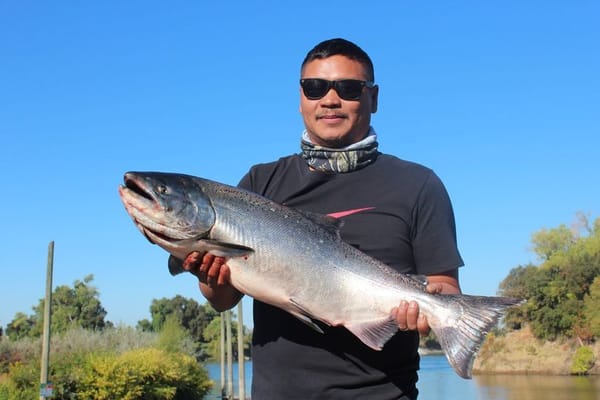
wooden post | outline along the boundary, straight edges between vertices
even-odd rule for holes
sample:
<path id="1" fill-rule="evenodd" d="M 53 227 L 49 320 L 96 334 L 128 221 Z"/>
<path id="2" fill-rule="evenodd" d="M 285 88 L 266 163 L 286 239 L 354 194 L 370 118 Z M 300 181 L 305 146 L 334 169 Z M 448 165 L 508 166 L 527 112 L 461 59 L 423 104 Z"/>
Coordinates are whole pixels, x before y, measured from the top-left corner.
<path id="1" fill-rule="evenodd" d="M 225 312 L 220 313 L 220 356 L 221 378 L 221 382 L 220 380 L 221 386 L 221 399 L 225 398 L 225 355 L 226 351 L 225 346 Z"/>
<path id="2" fill-rule="evenodd" d="M 233 364 L 232 344 L 231 313 L 231 309 L 225 312 L 226 316 L 226 332 L 227 364 L 227 399 L 233 399 L 233 369 L 232 362 Z"/>
<path id="3" fill-rule="evenodd" d="M 54 241 L 50 241 L 48 248 L 47 268 L 46 283 L 46 289 L 44 311 L 43 336 L 42 345 L 41 365 L 40 382 L 40 388 L 48 383 L 48 370 L 49 360 L 51 328 L 51 313 L 52 291 L 53 260 L 54 248 Z M 44 400 L 47 396 L 40 394 L 40 400 Z"/>
<path id="4" fill-rule="evenodd" d="M 239 301 L 238 306 L 237 324 L 238 354 L 238 386 L 239 400 L 245 400 L 245 371 L 244 348 L 243 316 L 242 301 Z"/>

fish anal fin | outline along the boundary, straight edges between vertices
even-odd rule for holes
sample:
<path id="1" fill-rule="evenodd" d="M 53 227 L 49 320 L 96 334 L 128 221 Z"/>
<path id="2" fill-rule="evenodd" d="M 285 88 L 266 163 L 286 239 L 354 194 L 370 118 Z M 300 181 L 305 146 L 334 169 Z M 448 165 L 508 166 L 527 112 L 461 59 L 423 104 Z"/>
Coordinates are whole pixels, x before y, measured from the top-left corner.
<path id="1" fill-rule="evenodd" d="M 343 325 L 362 341 L 367 346 L 375 350 L 381 350 L 386 342 L 394 335 L 398 332 L 398 327 L 394 318 L 391 315 L 381 319 L 347 324 Z"/>
<path id="2" fill-rule="evenodd" d="M 290 315 L 291 314 L 305 324 L 314 330 L 322 334 L 324 333 L 322 329 L 310 318 L 300 313 L 294 312 L 290 312 Z"/>
<path id="3" fill-rule="evenodd" d="M 320 333 L 324 333 L 322 329 L 314 322 L 316 319 L 312 313 L 305 307 L 301 304 L 297 302 L 294 298 L 290 298 L 289 302 L 293 309 L 288 309 L 287 311 L 294 316 L 311 328 Z M 322 321 L 325 322 L 327 325 L 327 321 Z"/>

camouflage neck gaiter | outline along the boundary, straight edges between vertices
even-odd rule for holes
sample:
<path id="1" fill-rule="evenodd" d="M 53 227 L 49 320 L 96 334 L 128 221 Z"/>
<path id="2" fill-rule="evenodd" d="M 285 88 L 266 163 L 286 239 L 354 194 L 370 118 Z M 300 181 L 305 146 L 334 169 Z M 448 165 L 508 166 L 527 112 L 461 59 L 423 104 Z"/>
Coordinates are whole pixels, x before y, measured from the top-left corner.
<path id="1" fill-rule="evenodd" d="M 378 144 L 376 134 L 371 127 L 368 134 L 363 140 L 346 147 L 337 149 L 320 146 L 312 143 L 306 131 L 302 133 L 301 148 L 302 152 L 301 155 L 307 162 L 309 166 L 318 171 L 333 173 L 343 173 L 355 171 L 364 167 L 375 161 L 378 155 Z"/>

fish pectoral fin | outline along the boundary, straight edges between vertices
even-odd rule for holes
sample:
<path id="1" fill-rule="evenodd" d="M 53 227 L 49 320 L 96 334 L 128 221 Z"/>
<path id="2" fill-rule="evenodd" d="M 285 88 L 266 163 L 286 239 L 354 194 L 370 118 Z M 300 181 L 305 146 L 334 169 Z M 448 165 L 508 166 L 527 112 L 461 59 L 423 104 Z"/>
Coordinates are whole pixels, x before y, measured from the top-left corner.
<path id="1" fill-rule="evenodd" d="M 232 243 L 228 243 L 206 238 L 200 239 L 194 238 L 192 239 L 187 239 L 179 241 L 179 246 L 184 246 L 190 250 L 190 252 L 194 251 L 207 252 L 216 256 L 229 258 L 246 256 L 255 253 L 253 249 L 249 247 Z"/>
<path id="2" fill-rule="evenodd" d="M 310 327 L 316 331 L 320 333 L 324 333 L 323 330 L 313 321 L 317 320 L 311 312 L 306 308 L 292 298 L 289 299 L 291 305 L 293 306 L 293 310 L 288 310 L 288 312 Z"/>
<path id="3" fill-rule="evenodd" d="M 359 322 L 348 324 L 344 324 L 345 327 L 362 341 L 367 346 L 375 350 L 381 350 L 386 342 L 395 334 L 398 332 L 398 327 L 394 318 L 390 315 L 382 319 Z"/>

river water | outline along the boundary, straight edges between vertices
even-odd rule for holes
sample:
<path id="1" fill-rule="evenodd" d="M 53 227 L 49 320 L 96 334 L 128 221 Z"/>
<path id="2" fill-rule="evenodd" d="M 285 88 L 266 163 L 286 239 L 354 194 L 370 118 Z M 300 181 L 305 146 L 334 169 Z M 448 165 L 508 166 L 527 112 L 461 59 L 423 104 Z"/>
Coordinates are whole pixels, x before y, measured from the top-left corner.
<path id="1" fill-rule="evenodd" d="M 443 355 L 430 355 L 422 357 L 418 386 L 420 392 L 419 400 L 565 400 L 600 400 L 600 376 L 588 377 L 526 375 L 492 375 L 476 376 L 471 380 L 466 380 L 458 377 L 452 369 Z M 214 400 L 219 398 L 220 388 L 220 368 L 218 363 L 212 363 L 206 365 L 210 378 L 215 381 L 214 389 L 205 399 Z M 246 395 L 249 399 L 252 373 L 252 364 L 249 360 L 245 365 L 246 371 Z M 234 392 L 237 397 L 237 366 L 234 364 Z"/>

